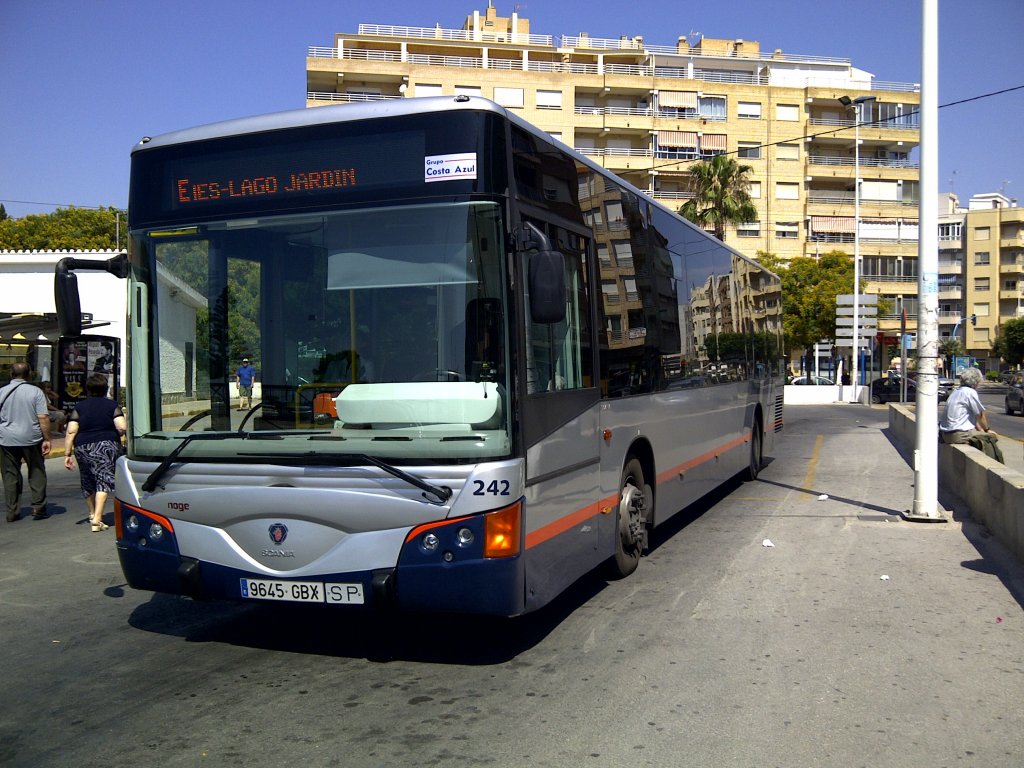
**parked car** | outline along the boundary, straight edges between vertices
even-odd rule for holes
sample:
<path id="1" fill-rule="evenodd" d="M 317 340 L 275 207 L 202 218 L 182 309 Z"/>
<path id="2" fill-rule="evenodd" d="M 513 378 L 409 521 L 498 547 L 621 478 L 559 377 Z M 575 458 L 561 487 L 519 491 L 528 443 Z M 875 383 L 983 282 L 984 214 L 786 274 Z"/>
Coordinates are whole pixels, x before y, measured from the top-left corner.
<path id="1" fill-rule="evenodd" d="M 792 385 L 807 385 L 830 386 L 834 386 L 835 382 L 827 377 L 810 375 L 812 376 L 802 376 L 794 378 L 790 383 Z"/>
<path id="2" fill-rule="evenodd" d="M 1015 381 L 1008 384 L 1005 399 L 1005 412 L 1012 415 L 1015 412 L 1019 412 L 1020 415 L 1024 416 L 1024 385 L 1020 378 Z"/>
<path id="3" fill-rule="evenodd" d="M 947 400 L 956 384 L 953 380 L 943 377 L 938 378 L 937 398 L 939 402 L 943 402 Z M 917 371 L 908 373 L 908 384 L 911 386 L 916 386 L 917 378 Z M 889 375 L 889 379 L 894 381 L 898 384 L 900 380 L 900 374 Z M 890 399 L 898 399 L 898 385 L 896 396 Z M 908 400 L 913 399 L 909 393 L 908 388 Z M 916 398 L 916 389 L 914 396 Z M 878 402 L 885 402 L 884 400 Z"/>
<path id="4" fill-rule="evenodd" d="M 877 379 L 871 382 L 871 402 L 899 402 L 901 392 L 902 382 L 898 379 Z M 906 401 L 910 402 L 918 398 L 918 385 L 914 384 L 909 378 L 906 383 Z M 939 386 L 938 396 L 939 402 L 943 402 L 949 395 L 949 390 Z"/>

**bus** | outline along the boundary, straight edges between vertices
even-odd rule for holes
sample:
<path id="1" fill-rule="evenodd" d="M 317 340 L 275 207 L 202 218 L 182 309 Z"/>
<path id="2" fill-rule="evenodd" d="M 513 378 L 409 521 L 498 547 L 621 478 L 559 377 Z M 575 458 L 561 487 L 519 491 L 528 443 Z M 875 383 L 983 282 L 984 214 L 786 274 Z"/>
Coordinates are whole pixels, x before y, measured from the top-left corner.
<path id="1" fill-rule="evenodd" d="M 755 479 L 783 424 L 780 280 L 772 274 L 580 154 L 489 100 L 461 95 L 324 107 L 235 120 L 144 139 L 131 152 L 128 252 L 103 263 L 68 260 L 57 268 L 55 289 L 66 334 L 76 330 L 75 269 L 104 269 L 126 280 L 129 299 L 126 455 L 117 462 L 115 504 L 116 549 L 128 583 L 138 589 L 209 599 L 301 602 L 417 611 L 516 616 L 541 608 L 583 575 L 603 565 L 614 579 L 636 570 L 652 529 L 740 473 Z M 251 401 L 241 408 L 236 375 L 244 357 L 256 371 Z"/>

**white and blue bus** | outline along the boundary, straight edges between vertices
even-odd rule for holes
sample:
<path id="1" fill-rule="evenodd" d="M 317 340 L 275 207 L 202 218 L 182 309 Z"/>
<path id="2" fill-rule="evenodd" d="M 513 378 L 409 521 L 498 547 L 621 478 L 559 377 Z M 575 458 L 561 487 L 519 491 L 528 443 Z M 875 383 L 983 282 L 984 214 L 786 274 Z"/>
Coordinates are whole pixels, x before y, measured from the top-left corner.
<path id="1" fill-rule="evenodd" d="M 782 425 L 781 293 L 778 278 L 547 134 L 485 99 L 457 96 L 324 107 L 226 122 L 142 140 L 132 152 L 128 254 L 100 265 L 70 260 L 57 268 L 57 294 L 67 333 L 75 330 L 74 268 L 103 268 L 128 280 L 128 453 L 118 462 L 115 510 L 117 549 L 126 578 L 134 588 L 211 599 L 290 601 L 513 616 L 538 609 L 596 566 L 625 577 L 637 567 L 651 529 L 741 472 L 755 478 Z M 242 411 L 234 380 L 243 355 L 257 371 L 251 400 Z"/>

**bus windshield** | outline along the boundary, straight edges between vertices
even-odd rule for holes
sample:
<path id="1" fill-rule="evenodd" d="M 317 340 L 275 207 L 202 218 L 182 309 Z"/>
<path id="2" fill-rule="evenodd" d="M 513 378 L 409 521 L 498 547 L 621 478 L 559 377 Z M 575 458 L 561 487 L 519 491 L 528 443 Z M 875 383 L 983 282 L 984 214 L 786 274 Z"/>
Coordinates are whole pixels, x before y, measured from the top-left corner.
<path id="1" fill-rule="evenodd" d="M 149 387 L 132 388 L 129 406 L 133 415 L 130 454 L 137 458 L 163 458 L 195 432 L 221 433 L 218 439 L 191 440 L 180 452 L 181 461 L 221 461 L 331 463 L 357 454 L 423 463 L 501 458 L 510 455 L 506 271 L 500 207 L 492 202 L 446 202 L 297 215 L 225 220 L 136 233 L 132 292 L 151 309 L 132 324 L 131 354 L 134 370 L 150 370 Z"/>

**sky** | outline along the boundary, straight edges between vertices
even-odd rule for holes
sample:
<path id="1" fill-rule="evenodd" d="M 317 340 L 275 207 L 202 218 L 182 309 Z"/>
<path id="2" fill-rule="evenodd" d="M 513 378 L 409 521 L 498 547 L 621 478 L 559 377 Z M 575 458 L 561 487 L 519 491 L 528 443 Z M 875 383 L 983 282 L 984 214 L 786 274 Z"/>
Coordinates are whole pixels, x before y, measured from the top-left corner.
<path id="1" fill-rule="evenodd" d="M 355 32 L 360 23 L 459 29 L 472 10 L 486 10 L 487 0 L 443 0 L 387 3 L 351 0 L 1 0 L 0 5 L 0 200 L 11 217 L 52 212 L 56 207 L 127 206 L 130 149 L 143 137 L 231 118 L 305 107 L 305 56 L 309 46 L 331 47 L 336 32 Z M 728 2 L 654 2 L 650 0 L 527 0 L 514 6 L 536 34 L 575 35 L 585 31 L 594 37 L 642 36 L 649 45 L 674 45 L 680 36 L 757 40 L 763 50 L 781 49 L 786 53 L 850 58 L 854 66 L 884 81 L 921 82 L 921 0 L 732 0 Z M 939 192 L 955 191 L 964 204 L 972 194 L 1001 191 L 1024 202 L 1024 0 L 939 0 Z M 494 0 L 499 17 L 512 14 L 512 1 Z"/>

